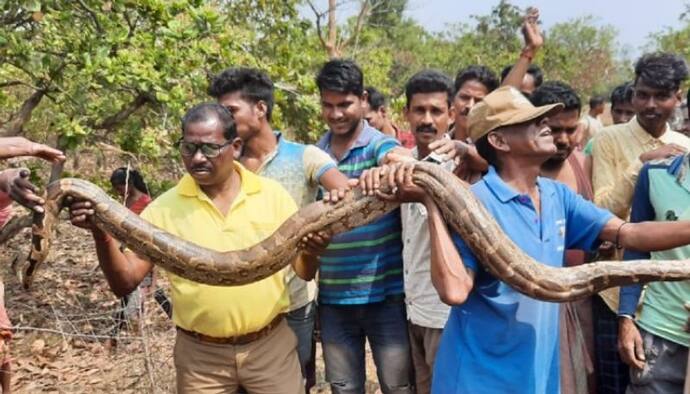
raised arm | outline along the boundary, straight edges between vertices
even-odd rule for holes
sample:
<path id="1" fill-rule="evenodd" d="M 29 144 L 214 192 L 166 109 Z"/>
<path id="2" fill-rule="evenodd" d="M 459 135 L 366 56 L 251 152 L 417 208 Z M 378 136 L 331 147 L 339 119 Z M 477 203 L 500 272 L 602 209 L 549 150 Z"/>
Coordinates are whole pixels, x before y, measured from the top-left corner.
<path id="1" fill-rule="evenodd" d="M 519 90 L 525 75 L 536 54 L 544 41 L 538 24 L 539 16 L 539 10 L 535 8 L 529 7 L 523 21 L 522 31 L 525 42 L 524 46 L 516 63 L 515 63 L 506 77 L 502 82 L 502 86 L 512 86 Z"/>

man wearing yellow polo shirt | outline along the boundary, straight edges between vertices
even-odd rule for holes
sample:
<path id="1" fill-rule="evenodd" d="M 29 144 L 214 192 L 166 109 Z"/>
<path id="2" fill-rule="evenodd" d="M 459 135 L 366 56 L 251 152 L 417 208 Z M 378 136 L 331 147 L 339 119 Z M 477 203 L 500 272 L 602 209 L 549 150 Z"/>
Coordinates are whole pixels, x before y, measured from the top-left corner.
<path id="1" fill-rule="evenodd" d="M 250 285 L 231 287 L 210 286 L 187 280 L 169 273 L 173 308 L 173 319 L 178 328 L 174 353 L 178 393 L 235 393 L 240 385 L 252 393 L 283 393 L 296 394 L 304 391 L 296 350 L 296 337 L 288 327 L 283 317 L 289 302 L 282 271 Z M 183 136 L 178 145 L 187 173 L 177 185 L 150 204 L 141 216 L 166 231 L 208 248 L 221 251 L 236 250 L 251 246 L 270 236 L 296 209 L 295 203 L 286 191 L 276 182 L 257 176 L 244 168 L 232 158 L 242 142 L 237 137 L 234 120 L 228 110 L 217 104 L 201 104 L 188 111 L 182 121 Z M 88 218 L 92 211 L 89 202 L 74 202 L 70 208 L 72 224 L 92 229 L 101 267 L 113 291 L 118 295 L 127 293 L 137 285 L 152 268 L 152 263 L 131 252 L 119 253 L 116 243 L 109 236 L 90 224 Z M 316 254 L 324 247 L 326 237 L 314 235 L 307 252 L 302 253 L 293 266 L 298 275 L 310 280 L 316 268 Z"/>

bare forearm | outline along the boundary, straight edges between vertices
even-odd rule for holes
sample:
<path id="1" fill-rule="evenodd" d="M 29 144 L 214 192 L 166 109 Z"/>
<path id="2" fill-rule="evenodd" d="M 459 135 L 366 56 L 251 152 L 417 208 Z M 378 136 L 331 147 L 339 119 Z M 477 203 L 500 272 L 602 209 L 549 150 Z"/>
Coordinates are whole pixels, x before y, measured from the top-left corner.
<path id="1" fill-rule="evenodd" d="M 300 252 L 296 260 L 293 264 L 293 268 L 298 277 L 306 281 L 309 281 L 314 279 L 318 270 L 319 265 L 318 256 L 303 252 Z"/>
<path id="2" fill-rule="evenodd" d="M 141 282 L 150 269 L 132 263 L 125 254 L 119 249 L 119 243 L 107 234 L 99 230 L 93 230 L 93 237 L 95 242 L 97 255 L 101 269 L 113 292 L 120 297 L 131 293 Z"/>
<path id="3" fill-rule="evenodd" d="M 33 147 L 34 143 L 22 137 L 8 137 L 4 138 L 0 138 L 0 159 L 4 159 L 21 156 L 31 156 L 33 153 Z"/>
<path id="4" fill-rule="evenodd" d="M 331 168 L 322 175 L 319 181 L 321 185 L 325 190 L 329 191 L 348 188 L 348 179 L 346 175 L 345 175 L 336 168 Z"/>
<path id="5" fill-rule="evenodd" d="M 619 242 L 623 248 L 640 251 L 655 251 L 666 250 L 690 244 L 690 221 L 669 221 L 665 222 L 651 222 L 629 223 L 624 225 L 620 230 Z"/>
<path id="6" fill-rule="evenodd" d="M 531 63 L 531 57 L 521 54 L 517 61 L 513 66 L 508 74 L 504 80 L 501 84 L 503 86 L 511 86 L 519 90 L 521 86 L 523 79 L 526 74 Z"/>
<path id="7" fill-rule="evenodd" d="M 447 229 L 440 212 L 433 201 L 424 201 L 429 214 L 428 219 L 431 243 L 431 276 L 432 282 L 444 303 L 451 305 L 455 305 L 464 303 L 473 285 L 473 278 L 464 266 L 461 257 L 454 244 Z"/>

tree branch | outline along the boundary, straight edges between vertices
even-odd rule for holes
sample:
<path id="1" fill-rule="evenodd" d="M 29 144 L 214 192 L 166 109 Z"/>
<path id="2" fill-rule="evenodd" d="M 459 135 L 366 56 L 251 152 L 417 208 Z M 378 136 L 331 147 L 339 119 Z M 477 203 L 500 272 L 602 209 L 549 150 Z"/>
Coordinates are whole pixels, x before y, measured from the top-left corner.
<path id="1" fill-rule="evenodd" d="M 358 14 L 355 26 L 353 33 L 346 41 L 342 43 L 338 51 L 340 52 L 352 44 L 352 42 L 358 40 L 359 35 L 368 16 L 369 11 L 370 7 L 370 0 L 362 0 L 360 11 Z"/>
<path id="2" fill-rule="evenodd" d="M 316 21 L 315 19 L 316 24 L 317 36 L 322 45 L 323 48 L 326 49 L 327 45 L 323 35 L 321 23 L 321 18 L 323 17 L 323 13 L 320 13 L 316 8 L 311 0 L 307 0 L 307 3 L 314 13 L 315 15 Z"/>
<path id="3" fill-rule="evenodd" d="M 98 23 L 97 14 L 86 4 L 85 4 L 83 0 L 77 0 L 77 1 L 82 8 L 88 13 L 93 21 L 98 32 L 102 34 L 103 30 L 99 22 Z"/>
<path id="4" fill-rule="evenodd" d="M 107 131 L 111 131 L 123 123 L 133 113 L 146 104 L 154 101 L 151 96 L 145 93 L 139 93 L 135 99 L 121 108 L 118 112 L 108 117 L 101 122 L 92 126 L 96 129 L 103 129 Z"/>
<path id="5" fill-rule="evenodd" d="M 13 114 L 2 128 L 0 128 L 0 135 L 7 137 L 20 135 L 23 130 L 23 125 L 30 120 L 32 112 L 39 104 L 43 97 L 46 93 L 46 89 L 38 89 L 30 97 L 23 102 L 19 111 Z"/>
<path id="6" fill-rule="evenodd" d="M 9 81 L 7 82 L 1 82 L 0 84 L 0 88 L 15 86 L 24 84 L 20 81 Z"/>

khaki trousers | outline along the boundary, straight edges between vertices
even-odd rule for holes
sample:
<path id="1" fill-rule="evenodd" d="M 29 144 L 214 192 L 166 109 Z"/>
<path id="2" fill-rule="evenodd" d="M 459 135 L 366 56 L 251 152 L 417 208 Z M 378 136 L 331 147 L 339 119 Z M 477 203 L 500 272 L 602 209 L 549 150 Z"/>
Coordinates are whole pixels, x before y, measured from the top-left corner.
<path id="1" fill-rule="evenodd" d="M 424 327 L 416 325 L 408 321 L 408 329 L 415 379 L 416 394 L 426 394 L 430 393 L 432 375 L 434 362 L 436 354 L 441 338 L 443 330 L 441 329 Z"/>
<path id="2" fill-rule="evenodd" d="M 174 359 L 177 376 L 177 392 L 181 394 L 188 393 L 211 394 L 237 393 L 239 386 L 244 387 L 249 394 L 303 394 L 304 390 L 301 372 L 296 350 L 297 339 L 284 320 L 268 336 L 244 345 L 216 344 L 201 341 L 187 334 L 178 331 L 174 351 Z"/>

